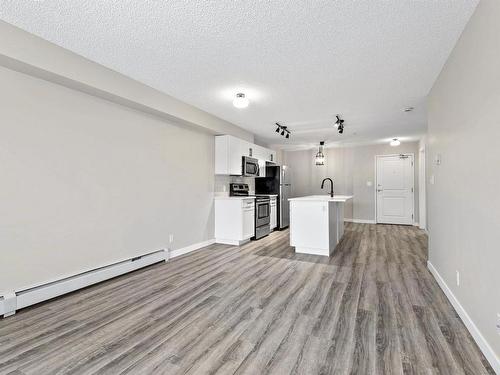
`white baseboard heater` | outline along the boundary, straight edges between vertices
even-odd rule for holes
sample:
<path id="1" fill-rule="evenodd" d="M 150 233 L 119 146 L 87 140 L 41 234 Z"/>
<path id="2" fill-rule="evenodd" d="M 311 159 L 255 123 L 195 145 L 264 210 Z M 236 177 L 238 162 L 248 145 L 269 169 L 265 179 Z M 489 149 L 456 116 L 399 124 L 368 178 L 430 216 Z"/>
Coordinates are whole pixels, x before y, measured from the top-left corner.
<path id="1" fill-rule="evenodd" d="M 0 315 L 6 317 L 15 314 L 16 310 L 80 289 L 126 273 L 160 262 L 168 260 L 168 251 L 164 250 L 157 251 L 105 266 L 52 282 L 26 289 L 4 293 L 0 298 Z"/>

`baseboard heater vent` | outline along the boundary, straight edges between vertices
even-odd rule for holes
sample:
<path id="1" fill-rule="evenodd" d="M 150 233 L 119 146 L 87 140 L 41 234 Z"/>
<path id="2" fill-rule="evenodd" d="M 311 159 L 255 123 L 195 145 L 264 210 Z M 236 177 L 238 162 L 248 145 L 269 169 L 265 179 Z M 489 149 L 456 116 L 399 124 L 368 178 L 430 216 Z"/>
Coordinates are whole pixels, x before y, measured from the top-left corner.
<path id="1" fill-rule="evenodd" d="M 16 310 L 80 289 L 112 278 L 156 263 L 168 260 L 168 251 L 164 250 L 160 250 L 154 252 L 98 268 L 72 276 L 44 284 L 21 290 L 5 293 L 0 298 L 0 315 L 6 317 L 15 314 Z"/>

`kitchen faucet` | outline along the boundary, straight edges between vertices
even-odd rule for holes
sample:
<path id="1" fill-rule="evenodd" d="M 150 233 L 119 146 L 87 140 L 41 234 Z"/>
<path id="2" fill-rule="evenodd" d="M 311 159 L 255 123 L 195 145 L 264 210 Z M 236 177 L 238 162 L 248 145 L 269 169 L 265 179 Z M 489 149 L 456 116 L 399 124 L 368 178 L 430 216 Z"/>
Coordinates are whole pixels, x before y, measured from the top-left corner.
<path id="1" fill-rule="evenodd" d="M 329 180 L 331 184 L 330 195 L 333 199 L 334 194 L 333 187 L 333 180 L 330 178 L 327 178 L 323 179 L 321 186 L 321 189 L 325 188 L 324 187 L 324 185 L 325 181 Z"/>

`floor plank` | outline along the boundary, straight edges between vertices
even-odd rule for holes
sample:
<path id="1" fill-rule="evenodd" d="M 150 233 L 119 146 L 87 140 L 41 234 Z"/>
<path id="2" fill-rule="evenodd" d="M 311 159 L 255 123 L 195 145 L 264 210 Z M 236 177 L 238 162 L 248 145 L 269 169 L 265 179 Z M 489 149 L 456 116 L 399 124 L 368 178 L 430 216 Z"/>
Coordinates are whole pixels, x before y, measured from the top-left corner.
<path id="1" fill-rule="evenodd" d="M 427 269 L 427 238 L 424 232 L 412 226 L 377 225 L 348 223 L 342 240 L 331 258 L 294 253 L 289 244 L 288 231 L 275 232 L 265 238 L 239 247 L 216 244 L 162 264 L 158 264 L 20 311 L 15 316 L 0 320 L 0 374 L 309 374 L 494 374 L 456 313 Z"/>

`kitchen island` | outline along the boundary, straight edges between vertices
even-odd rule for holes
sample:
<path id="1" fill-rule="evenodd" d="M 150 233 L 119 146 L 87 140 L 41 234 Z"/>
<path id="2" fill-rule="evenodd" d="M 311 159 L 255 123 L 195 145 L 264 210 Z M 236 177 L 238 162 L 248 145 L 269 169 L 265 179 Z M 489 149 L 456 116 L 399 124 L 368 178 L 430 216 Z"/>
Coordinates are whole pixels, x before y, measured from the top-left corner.
<path id="1" fill-rule="evenodd" d="M 353 197 L 351 196 L 337 195 L 332 196 L 328 195 L 314 195 L 289 199 L 290 209 L 290 244 L 295 247 L 295 252 L 300 253 L 319 255 L 330 256 L 343 235 L 344 231 L 344 203 Z"/>

